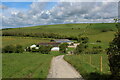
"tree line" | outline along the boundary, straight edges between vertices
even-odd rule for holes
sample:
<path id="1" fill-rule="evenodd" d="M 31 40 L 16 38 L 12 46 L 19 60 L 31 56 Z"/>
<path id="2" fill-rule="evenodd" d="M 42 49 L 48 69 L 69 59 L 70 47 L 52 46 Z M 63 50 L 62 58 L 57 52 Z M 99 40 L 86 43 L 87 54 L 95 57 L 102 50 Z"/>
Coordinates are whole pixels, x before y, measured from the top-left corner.
<path id="1" fill-rule="evenodd" d="M 3 31 L 2 34 L 2 36 L 13 36 L 26 37 L 34 37 L 47 38 L 51 38 L 60 39 L 64 39 L 77 40 L 77 37 L 73 36 L 71 36 L 61 35 L 57 33 L 53 33 L 41 32 L 36 32 L 34 33 L 30 32 L 32 33 L 28 32 L 23 32 L 9 31 Z"/>
<path id="2" fill-rule="evenodd" d="M 37 45 L 37 47 L 31 47 L 33 48 L 29 47 L 23 48 L 23 46 L 21 45 L 14 45 L 16 46 L 12 45 L 8 45 L 2 48 L 2 53 L 22 53 L 26 51 L 27 52 L 35 52 L 45 54 L 49 54 L 51 50 L 53 47 L 52 45 L 45 46 L 43 45 Z M 59 49 L 60 53 L 67 53 L 67 49 L 68 45 L 67 43 L 62 43 L 59 45 L 60 51 Z"/>

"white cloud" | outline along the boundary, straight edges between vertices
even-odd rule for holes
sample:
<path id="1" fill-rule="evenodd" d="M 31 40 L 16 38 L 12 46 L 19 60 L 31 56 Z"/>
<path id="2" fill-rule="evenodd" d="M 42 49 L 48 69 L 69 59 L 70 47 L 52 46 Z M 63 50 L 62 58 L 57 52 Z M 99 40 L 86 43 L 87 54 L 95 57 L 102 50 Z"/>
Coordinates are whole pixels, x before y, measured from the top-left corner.
<path id="1" fill-rule="evenodd" d="M 113 18 L 115 18 L 118 14 L 118 7 L 117 3 L 109 2 L 77 2 L 60 2 L 52 8 L 49 10 L 45 9 L 48 7 L 46 7 L 48 3 L 44 2 L 36 2 L 31 5 L 31 9 L 27 11 L 23 11 L 9 8 L 8 9 L 4 11 L 3 20 L 3 26 L 7 27 L 13 26 L 11 27 L 22 26 L 44 24 L 48 24 L 65 23 L 72 23 L 77 22 L 75 23 L 84 22 L 113 22 Z M 8 13 L 9 13 L 9 15 L 5 14 Z"/>

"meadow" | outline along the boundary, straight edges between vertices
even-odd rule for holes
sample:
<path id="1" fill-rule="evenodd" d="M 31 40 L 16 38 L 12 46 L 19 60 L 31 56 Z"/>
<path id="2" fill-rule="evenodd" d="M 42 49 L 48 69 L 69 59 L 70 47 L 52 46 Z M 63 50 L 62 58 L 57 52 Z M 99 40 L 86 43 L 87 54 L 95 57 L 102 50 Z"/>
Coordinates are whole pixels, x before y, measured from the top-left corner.
<path id="1" fill-rule="evenodd" d="M 115 25 L 114 23 L 94 23 L 88 24 L 90 23 L 86 23 L 84 24 L 65 24 L 49 25 L 44 25 L 40 26 L 28 27 L 19 28 L 3 29 L 2 31 L 4 35 L 4 33 L 8 33 L 10 34 L 14 33 L 18 34 L 16 33 L 23 34 L 29 34 L 31 35 L 37 33 L 35 34 L 40 33 L 48 33 L 48 34 L 52 33 L 61 35 L 66 36 L 70 36 L 68 37 L 72 36 L 76 36 L 75 37 L 79 35 L 80 34 L 89 35 L 87 36 L 92 35 L 100 34 L 102 30 L 104 33 L 104 31 L 108 32 L 111 31 L 111 32 L 116 30 Z"/>
<path id="2" fill-rule="evenodd" d="M 49 38 L 45 38 L 31 37 L 24 37 L 10 36 L 2 36 L 2 45 L 3 47 L 7 45 L 18 45 L 18 44 L 23 46 L 24 48 L 29 46 L 33 44 L 37 44 L 41 42 L 48 42 L 51 40 Z"/>
<path id="3" fill-rule="evenodd" d="M 3 33 L 5 32 L 9 32 L 16 31 L 14 32 L 19 32 L 23 33 L 21 32 L 32 33 L 43 33 L 41 32 L 50 33 L 57 33 L 61 35 L 76 36 L 80 34 L 80 33 L 84 33 L 85 32 L 83 31 L 87 31 L 85 33 L 87 34 L 93 34 L 100 33 L 100 31 L 104 29 L 104 30 L 108 30 L 113 31 L 115 30 L 115 24 L 113 23 L 94 23 L 88 24 L 90 23 L 86 23 L 84 24 L 65 24 L 51 25 L 45 25 L 39 26 L 29 27 L 17 28 L 5 29 L 4 28 Z M 69 33 L 73 32 L 72 33 L 72 34 Z"/>
<path id="4" fill-rule="evenodd" d="M 57 52 L 53 52 L 53 54 L 51 51 L 51 54 L 45 54 L 35 53 L 23 52 L 25 53 L 18 54 L 14 53 L 10 54 L 5 54 L 5 52 L 2 56 L 2 77 L 5 78 L 46 78 L 48 74 L 50 66 L 51 60 L 53 56 L 62 55 Z"/>
<path id="5" fill-rule="evenodd" d="M 78 55 L 68 55 L 64 57 L 64 59 L 75 67 L 76 69 L 85 79 L 90 80 L 97 80 L 95 79 L 100 80 L 106 80 L 107 78 L 111 73 L 110 72 L 109 65 L 107 64 L 109 64 L 107 55 L 105 54 L 82 54 Z M 100 58 L 102 55 L 102 73 L 101 71 L 100 68 L 101 70 L 100 63 Z"/>

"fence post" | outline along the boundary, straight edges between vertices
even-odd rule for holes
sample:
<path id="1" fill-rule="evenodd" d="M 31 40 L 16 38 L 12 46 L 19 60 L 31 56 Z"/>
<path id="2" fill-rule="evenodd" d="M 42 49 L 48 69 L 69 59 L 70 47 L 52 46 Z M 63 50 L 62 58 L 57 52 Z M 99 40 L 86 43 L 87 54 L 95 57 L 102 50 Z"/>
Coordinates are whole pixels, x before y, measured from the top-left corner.
<path id="1" fill-rule="evenodd" d="M 102 66 L 102 56 L 100 56 L 100 71 L 102 72 L 103 71 Z"/>
<path id="2" fill-rule="evenodd" d="M 90 56 L 90 66 L 91 64 L 91 54 Z"/>

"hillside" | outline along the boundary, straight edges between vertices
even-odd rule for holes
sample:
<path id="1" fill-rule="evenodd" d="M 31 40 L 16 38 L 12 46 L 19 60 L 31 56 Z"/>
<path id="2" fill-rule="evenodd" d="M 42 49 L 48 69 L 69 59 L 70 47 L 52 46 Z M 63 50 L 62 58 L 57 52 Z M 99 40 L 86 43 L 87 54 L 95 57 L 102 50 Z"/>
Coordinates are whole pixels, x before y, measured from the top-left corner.
<path id="1" fill-rule="evenodd" d="M 28 34 L 33 33 L 52 33 L 61 35 L 70 36 L 78 36 L 80 34 L 84 33 L 84 32 L 89 35 L 92 34 L 96 34 L 100 33 L 100 32 L 105 30 L 106 31 L 114 31 L 115 29 L 115 24 L 113 23 L 93 23 L 89 24 L 88 23 L 84 24 L 64 24 L 50 25 L 46 25 L 38 26 L 30 27 L 16 28 L 3 30 L 3 34 L 7 32 L 7 33 L 11 33 L 11 34 L 15 32 L 16 33 L 24 33 Z"/>
<path id="2" fill-rule="evenodd" d="M 2 33 L 3 37 L 3 41 L 4 39 L 3 44 L 11 43 L 11 40 L 10 40 L 3 36 L 13 36 L 12 38 L 15 38 L 14 36 L 16 36 L 16 45 L 17 44 L 19 43 L 17 39 L 18 39 L 17 37 L 38 37 L 39 40 L 38 41 L 39 43 L 40 38 L 66 38 L 74 40 L 76 40 L 79 35 L 81 35 L 81 34 L 89 37 L 89 41 L 90 45 L 94 45 L 90 43 L 94 43 L 98 40 L 100 40 L 103 42 L 100 44 L 98 44 L 105 48 L 107 47 L 109 43 L 114 37 L 114 35 L 116 31 L 115 23 L 85 23 L 83 24 L 65 24 L 49 25 L 36 26 L 30 27 L 15 28 L 9 29 L 4 29 L 2 30 L 3 34 Z M 7 43 L 5 43 L 6 40 L 7 40 Z"/>

